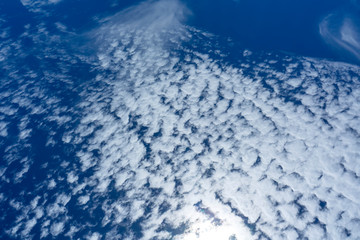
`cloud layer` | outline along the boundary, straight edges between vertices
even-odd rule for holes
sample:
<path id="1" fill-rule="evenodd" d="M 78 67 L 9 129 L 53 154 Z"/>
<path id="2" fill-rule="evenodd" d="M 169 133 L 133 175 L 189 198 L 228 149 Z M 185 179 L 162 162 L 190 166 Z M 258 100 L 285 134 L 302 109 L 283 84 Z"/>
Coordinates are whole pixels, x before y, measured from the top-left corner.
<path id="1" fill-rule="evenodd" d="M 102 25 L 88 34 L 93 41 L 89 47 L 96 47 L 96 61 L 91 61 L 91 75 L 84 77 L 84 72 L 70 72 L 72 64 L 84 64 L 94 56 L 74 56 L 61 48 L 36 57 L 42 59 L 54 57 L 57 61 L 56 67 L 48 68 L 53 62 L 39 68 L 42 72 L 27 71 L 27 86 L 19 89 L 11 83 L 20 81 L 22 76 L 8 61 L 3 61 L 1 66 L 7 69 L 8 86 L 2 90 L 0 127 L 1 145 L 6 165 L 1 166 L 0 174 L 3 186 L 17 186 L 27 178 L 38 184 L 24 185 L 20 192 L 8 193 L 2 187 L 0 197 L 1 205 L 6 211 L 6 235 L 14 238 L 61 237 L 89 239 L 225 239 L 331 239 L 360 237 L 360 178 L 359 154 L 360 70 L 357 66 L 314 59 L 274 54 L 257 54 L 246 50 L 234 61 L 216 46 L 224 44 L 209 34 L 182 24 L 185 8 L 177 1 L 165 0 L 143 3 L 104 20 Z M 20 58 L 10 54 L 23 47 L 21 42 L 10 47 L 0 46 L 5 59 Z M 49 154 L 36 152 L 35 140 L 40 134 L 46 135 L 43 149 L 52 150 Z M 47 34 L 43 29 L 30 33 L 37 47 Z M 68 103 L 63 94 L 70 91 L 73 99 Z M 51 45 L 62 41 L 52 36 L 53 41 L 43 41 Z M 41 172 L 47 172 L 38 183 L 35 177 Z M 59 84 L 59 94 L 53 94 L 53 88 Z M 76 84 L 77 77 L 88 80 Z"/>

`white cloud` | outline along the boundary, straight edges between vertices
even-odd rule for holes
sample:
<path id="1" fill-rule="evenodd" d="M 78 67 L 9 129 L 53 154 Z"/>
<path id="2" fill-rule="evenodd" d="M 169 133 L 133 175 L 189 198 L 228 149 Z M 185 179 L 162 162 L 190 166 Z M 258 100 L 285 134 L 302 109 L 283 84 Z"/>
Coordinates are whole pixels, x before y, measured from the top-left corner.
<path id="1" fill-rule="evenodd" d="M 55 237 L 57 236 L 64 231 L 64 222 L 55 222 L 57 223 L 53 223 L 50 228 L 50 230 L 51 234 Z"/>
<path id="2" fill-rule="evenodd" d="M 83 196 L 80 196 L 78 199 L 79 203 L 82 205 L 86 204 L 90 199 L 91 198 L 87 195 Z"/>
<path id="3" fill-rule="evenodd" d="M 97 233 L 92 233 L 91 236 L 90 236 L 86 239 L 91 240 L 97 240 L 101 239 L 101 235 L 100 234 L 96 232 Z"/>

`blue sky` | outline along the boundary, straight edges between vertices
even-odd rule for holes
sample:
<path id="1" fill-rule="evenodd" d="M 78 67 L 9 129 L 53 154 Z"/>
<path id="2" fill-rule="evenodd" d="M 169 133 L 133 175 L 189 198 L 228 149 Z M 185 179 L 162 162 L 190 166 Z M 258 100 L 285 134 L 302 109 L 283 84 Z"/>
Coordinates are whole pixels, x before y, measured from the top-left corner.
<path id="1" fill-rule="evenodd" d="M 358 62 L 358 57 L 345 54 L 341 50 L 347 51 L 346 49 L 334 50 L 325 43 L 322 37 L 319 33 L 319 25 L 327 15 L 336 14 L 340 15 L 335 22 L 342 22 L 347 15 L 354 23 L 354 25 L 359 25 L 359 19 L 355 18 L 360 16 L 359 4 L 353 1 L 332 0 L 328 1 L 323 0 L 309 1 L 311 0 L 299 1 L 294 1 L 278 0 L 274 1 L 264 0 L 251 1 L 247 0 L 231 1 L 223 1 L 217 0 L 209 1 L 202 0 L 198 1 L 185 1 L 194 14 L 189 22 L 214 33 L 230 37 L 247 47 L 256 50 L 280 50 L 294 53 L 306 56 L 319 57 L 323 57 L 354 62 Z M 335 31 L 339 31 L 337 30 L 333 23 L 329 27 Z"/>

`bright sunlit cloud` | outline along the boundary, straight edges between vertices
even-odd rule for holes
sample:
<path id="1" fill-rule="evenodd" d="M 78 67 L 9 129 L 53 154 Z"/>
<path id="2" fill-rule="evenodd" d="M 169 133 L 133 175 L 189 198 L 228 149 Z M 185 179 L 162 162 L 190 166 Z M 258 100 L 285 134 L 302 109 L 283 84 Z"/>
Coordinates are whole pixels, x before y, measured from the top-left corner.
<path id="1" fill-rule="evenodd" d="M 247 238 L 242 238 L 240 234 L 239 235 L 239 230 L 241 230 L 241 226 L 239 226 L 235 227 L 228 223 L 224 223 L 220 225 L 217 226 L 212 223 L 208 220 L 206 220 L 193 224 L 190 229 L 189 232 L 181 236 L 179 239 L 194 240 L 236 240 L 249 239 Z"/>

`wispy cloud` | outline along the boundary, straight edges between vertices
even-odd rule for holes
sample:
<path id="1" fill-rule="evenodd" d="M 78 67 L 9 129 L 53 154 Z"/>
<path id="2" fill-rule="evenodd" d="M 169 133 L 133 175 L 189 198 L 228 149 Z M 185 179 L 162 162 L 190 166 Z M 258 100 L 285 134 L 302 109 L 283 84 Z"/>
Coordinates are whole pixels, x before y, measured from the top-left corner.
<path id="1" fill-rule="evenodd" d="M 158 1 L 146 1 L 126 9 L 115 15 L 100 20 L 102 26 L 90 32 L 89 35 L 98 39 L 100 43 L 109 44 L 109 41 L 120 40 L 120 36 L 122 36 L 124 32 L 135 33 L 138 38 L 142 36 L 141 40 L 145 44 L 152 40 L 162 33 L 163 38 L 172 32 L 176 32 L 178 34 L 184 27 L 182 23 L 186 18 L 190 11 L 178 0 L 162 0 Z"/>
<path id="2" fill-rule="evenodd" d="M 358 28 L 360 21 L 356 16 L 349 14 L 334 13 L 329 15 L 322 20 L 319 26 L 320 33 L 324 40 L 333 47 L 337 49 L 341 52 L 347 55 L 349 54 L 358 61 L 360 61 L 360 29 Z"/>
<path id="3" fill-rule="evenodd" d="M 45 7 L 51 6 L 52 5 L 57 4 L 63 0 L 20 0 L 20 1 L 24 7 L 26 7 L 29 11 L 34 12 L 41 12 L 45 13 L 43 9 Z"/>

